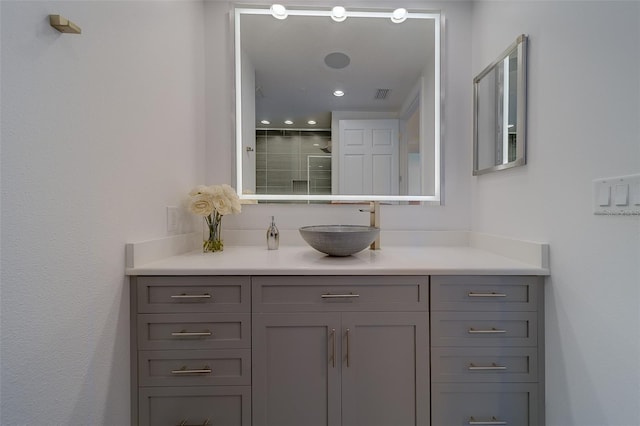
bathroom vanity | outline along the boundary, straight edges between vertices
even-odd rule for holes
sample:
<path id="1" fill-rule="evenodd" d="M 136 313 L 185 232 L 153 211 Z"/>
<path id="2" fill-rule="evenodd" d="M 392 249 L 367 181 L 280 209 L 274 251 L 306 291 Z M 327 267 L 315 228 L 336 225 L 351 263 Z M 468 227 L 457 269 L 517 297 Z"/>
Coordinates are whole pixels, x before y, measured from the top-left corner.
<path id="1" fill-rule="evenodd" d="M 240 425 L 244 426 L 327 425 L 397 426 L 406 425 L 544 425 L 544 368 L 543 283 L 549 269 L 543 264 L 531 264 L 473 247 L 387 247 L 375 252 L 368 250 L 347 258 L 332 258 L 300 245 L 269 252 L 265 247 L 231 247 L 215 254 L 190 253 L 130 266 L 131 314 L 132 425 Z"/>

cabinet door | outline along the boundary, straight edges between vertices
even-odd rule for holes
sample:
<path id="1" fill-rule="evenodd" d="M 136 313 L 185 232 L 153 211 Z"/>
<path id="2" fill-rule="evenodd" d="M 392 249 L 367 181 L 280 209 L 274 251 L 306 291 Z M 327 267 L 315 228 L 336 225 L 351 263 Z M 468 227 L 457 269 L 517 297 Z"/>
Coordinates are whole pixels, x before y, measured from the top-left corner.
<path id="1" fill-rule="evenodd" d="M 250 312 L 250 277 L 228 276 L 143 276 L 137 278 L 137 301 L 138 313 L 172 313 L 203 312 L 207 313 L 216 312 Z"/>
<path id="2" fill-rule="evenodd" d="M 250 426 L 251 421 L 250 404 L 250 388 L 246 386 L 214 386 L 208 387 L 195 386 L 191 387 L 142 387 L 139 391 L 140 420 L 136 424 L 140 426 L 199 426 L 203 425 L 218 426 Z"/>
<path id="3" fill-rule="evenodd" d="M 431 312 L 431 346 L 453 347 L 457 346 L 480 347 L 510 347 L 523 346 L 534 347 L 538 344 L 537 333 L 538 329 L 537 322 L 537 314 L 533 312 Z"/>
<path id="4" fill-rule="evenodd" d="M 428 319 L 427 313 L 420 312 L 398 313 L 342 313 L 342 402 L 343 426 L 429 426 Z"/>
<path id="5" fill-rule="evenodd" d="M 515 426 L 538 426 L 542 424 L 538 419 L 537 384 L 503 383 L 499 384 L 467 383 L 445 384 L 433 384 L 433 419 L 432 426 L 502 425 Z"/>
<path id="6" fill-rule="evenodd" d="M 340 345 L 340 313 L 308 313 L 274 314 L 253 314 L 252 370 L 253 374 L 252 388 L 253 394 L 253 426 L 340 426 L 340 365 L 339 361 Z"/>

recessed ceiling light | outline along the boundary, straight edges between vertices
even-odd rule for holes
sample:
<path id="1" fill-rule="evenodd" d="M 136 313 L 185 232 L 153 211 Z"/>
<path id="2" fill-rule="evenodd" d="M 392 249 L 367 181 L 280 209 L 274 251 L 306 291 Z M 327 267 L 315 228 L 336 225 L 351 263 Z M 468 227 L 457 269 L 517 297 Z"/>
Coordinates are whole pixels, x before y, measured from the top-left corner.
<path id="1" fill-rule="evenodd" d="M 313 120 L 309 120 L 307 123 L 307 124 L 312 125 L 316 125 L 317 123 L 317 122 Z"/>
<path id="2" fill-rule="evenodd" d="M 408 11 L 404 8 L 399 8 L 395 10 L 394 10 L 391 17 L 391 21 L 394 23 L 401 23 L 405 21 L 407 19 L 408 15 Z"/>
<path id="3" fill-rule="evenodd" d="M 333 95 L 337 97 L 341 97 L 344 96 L 345 93 L 341 90 L 335 90 L 333 93 Z"/>
<path id="4" fill-rule="evenodd" d="M 339 22 L 345 21 L 347 17 L 345 8 L 341 6 L 335 6 L 334 8 L 333 6 L 331 17 L 334 21 Z"/>
<path id="5" fill-rule="evenodd" d="M 279 4 L 274 4 L 270 7 L 270 11 L 273 17 L 280 20 L 285 19 L 289 16 L 286 9 L 283 5 Z"/>
<path id="6" fill-rule="evenodd" d="M 267 125 L 271 124 L 270 121 L 266 120 L 261 120 L 261 124 Z"/>
<path id="7" fill-rule="evenodd" d="M 313 146 L 317 146 L 316 147 L 321 145 L 318 143 L 314 143 Z"/>
<path id="8" fill-rule="evenodd" d="M 293 124 L 293 121 L 289 120 L 285 120 L 284 123 L 284 124 L 291 125 Z"/>
<path id="9" fill-rule="evenodd" d="M 510 124 L 509 123 L 508 128 L 512 128 L 516 125 L 513 124 Z"/>

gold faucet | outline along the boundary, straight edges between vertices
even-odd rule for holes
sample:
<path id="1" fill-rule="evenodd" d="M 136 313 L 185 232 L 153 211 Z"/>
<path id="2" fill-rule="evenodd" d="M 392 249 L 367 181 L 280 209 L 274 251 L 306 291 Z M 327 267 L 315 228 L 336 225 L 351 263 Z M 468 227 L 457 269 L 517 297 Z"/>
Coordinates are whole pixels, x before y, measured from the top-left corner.
<path id="1" fill-rule="evenodd" d="M 368 209 L 360 209 L 361 212 L 366 212 L 370 213 L 370 226 L 373 227 L 380 228 L 380 201 L 371 201 Z M 370 246 L 370 250 L 378 250 L 381 248 L 380 237 L 379 233 L 378 236 L 375 240 Z"/>

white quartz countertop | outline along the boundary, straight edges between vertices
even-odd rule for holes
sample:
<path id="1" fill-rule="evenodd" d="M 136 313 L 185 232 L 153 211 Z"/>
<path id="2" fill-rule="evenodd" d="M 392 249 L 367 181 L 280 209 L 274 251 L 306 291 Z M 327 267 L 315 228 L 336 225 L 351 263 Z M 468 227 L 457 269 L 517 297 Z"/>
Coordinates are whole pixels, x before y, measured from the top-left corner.
<path id="1" fill-rule="evenodd" d="M 343 257 L 329 257 L 307 246 L 282 246 L 277 250 L 268 250 L 263 246 L 231 246 L 218 253 L 202 253 L 198 251 L 192 251 L 126 267 L 126 275 L 549 275 L 549 269 L 544 265 L 504 256 L 488 250 L 465 246 L 388 246 L 376 251 L 365 250 L 351 256 Z"/>

